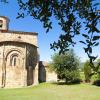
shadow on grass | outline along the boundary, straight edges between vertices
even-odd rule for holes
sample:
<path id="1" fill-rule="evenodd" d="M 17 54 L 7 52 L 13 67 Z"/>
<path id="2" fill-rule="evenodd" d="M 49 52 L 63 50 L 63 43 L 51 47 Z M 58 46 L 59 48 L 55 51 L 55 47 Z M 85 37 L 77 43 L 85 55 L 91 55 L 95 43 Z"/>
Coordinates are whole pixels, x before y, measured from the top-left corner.
<path id="1" fill-rule="evenodd" d="M 100 80 L 95 80 L 97 81 L 94 81 L 92 85 L 99 86 L 100 88 Z"/>
<path id="2" fill-rule="evenodd" d="M 73 83 L 75 82 L 71 83 L 61 82 L 52 82 L 52 84 L 59 85 L 76 85 L 81 83 L 82 82 L 77 82 Z"/>

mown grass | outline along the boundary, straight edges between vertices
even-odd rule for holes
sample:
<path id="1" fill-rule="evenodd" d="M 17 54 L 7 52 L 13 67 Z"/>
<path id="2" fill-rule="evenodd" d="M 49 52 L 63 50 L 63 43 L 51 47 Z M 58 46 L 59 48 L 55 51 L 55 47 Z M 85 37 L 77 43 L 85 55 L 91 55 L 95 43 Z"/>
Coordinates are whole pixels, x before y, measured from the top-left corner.
<path id="1" fill-rule="evenodd" d="M 24 88 L 14 89 L 0 89 L 0 100 L 100 100 L 100 87 L 95 86 L 87 84 L 70 85 L 60 85 L 54 84 L 45 83 L 41 84 L 37 86 Z"/>

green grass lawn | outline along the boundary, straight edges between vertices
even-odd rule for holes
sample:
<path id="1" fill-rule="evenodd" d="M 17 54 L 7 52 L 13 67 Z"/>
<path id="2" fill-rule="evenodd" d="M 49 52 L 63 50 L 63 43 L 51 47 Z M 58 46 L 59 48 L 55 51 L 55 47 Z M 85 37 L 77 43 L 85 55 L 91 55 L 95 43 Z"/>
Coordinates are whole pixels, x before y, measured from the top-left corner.
<path id="1" fill-rule="evenodd" d="M 70 85 L 60 85 L 54 84 L 45 83 L 32 87 L 22 88 L 16 89 L 18 88 L 14 89 L 0 89 L 0 100 L 100 100 L 100 87 L 95 86 L 87 84 Z"/>

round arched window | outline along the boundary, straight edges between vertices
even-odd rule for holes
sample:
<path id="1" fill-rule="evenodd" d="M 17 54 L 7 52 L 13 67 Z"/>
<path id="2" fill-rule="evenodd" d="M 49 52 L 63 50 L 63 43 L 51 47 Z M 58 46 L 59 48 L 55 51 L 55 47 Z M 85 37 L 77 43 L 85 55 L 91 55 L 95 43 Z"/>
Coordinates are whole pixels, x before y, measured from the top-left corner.
<path id="1" fill-rule="evenodd" d="M 11 56 L 10 61 L 10 66 L 17 66 L 19 63 L 19 59 L 17 54 L 15 54 Z"/>
<path id="2" fill-rule="evenodd" d="M 1 29 L 3 25 L 3 21 L 1 20 L 0 20 L 0 27 Z"/>

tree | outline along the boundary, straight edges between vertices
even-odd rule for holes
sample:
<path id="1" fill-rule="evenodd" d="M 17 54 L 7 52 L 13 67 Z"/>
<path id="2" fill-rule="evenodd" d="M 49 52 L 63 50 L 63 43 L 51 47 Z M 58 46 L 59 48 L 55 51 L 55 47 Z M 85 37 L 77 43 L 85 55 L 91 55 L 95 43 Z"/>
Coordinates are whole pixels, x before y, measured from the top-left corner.
<path id="1" fill-rule="evenodd" d="M 17 0 L 19 5 L 20 9 L 18 13 L 18 17 L 16 18 L 23 18 L 28 15 L 33 17 L 33 19 L 36 19 L 42 22 L 44 27 L 45 29 L 46 27 L 47 33 L 51 28 L 52 30 L 52 25 L 53 22 L 52 19 L 53 16 L 58 23 L 59 27 L 60 26 L 64 33 L 60 35 L 59 39 L 58 41 L 51 44 L 51 49 L 55 50 L 59 50 L 59 52 L 60 54 L 65 52 L 69 50 L 69 48 L 72 44 L 73 47 L 76 43 L 76 41 L 74 41 L 75 36 L 83 36 L 85 40 L 80 40 L 78 41 L 86 46 L 82 47 L 84 48 L 85 54 L 86 52 L 90 60 L 90 65 L 93 70 L 96 71 L 95 69 L 100 65 L 99 63 L 96 67 L 93 62 L 97 57 L 98 56 L 93 56 L 92 51 L 93 53 L 93 47 L 98 46 L 99 46 L 100 35 L 96 33 L 100 33 L 99 27 L 98 26 L 100 19 L 100 9 L 99 11 L 100 1 L 96 2 L 96 0 Z M 83 33 L 80 31 L 83 27 L 85 31 L 85 33 Z M 1 0 L 5 2 L 8 1 L 10 0 Z"/>
<path id="2" fill-rule="evenodd" d="M 65 79 L 67 84 L 68 83 L 80 82 L 80 78 L 78 66 L 79 65 L 79 61 L 75 55 L 73 51 L 74 50 L 69 50 L 71 51 L 67 52 L 64 54 L 59 55 L 58 53 L 54 54 L 52 57 L 52 64 L 51 62 L 50 66 L 52 69 L 52 70 L 56 72 L 59 77 L 57 78 L 64 79 Z"/>
<path id="3" fill-rule="evenodd" d="M 100 86 L 100 59 L 97 59 L 98 67 L 97 68 L 97 72 L 99 72 L 95 74 L 96 78 L 96 80 L 94 80 L 93 84 L 99 86 Z"/>
<path id="4" fill-rule="evenodd" d="M 91 76 L 91 72 L 92 74 L 91 69 L 89 62 L 90 61 L 86 61 L 84 65 L 84 70 L 85 80 L 86 82 L 90 82 Z"/>
<path id="5" fill-rule="evenodd" d="M 98 60 L 97 58 L 97 62 L 100 63 L 100 57 Z"/>
<path id="6" fill-rule="evenodd" d="M 98 74 L 97 72 L 98 76 L 98 80 L 100 80 L 100 57 L 98 60 L 97 58 L 98 70 Z"/>

